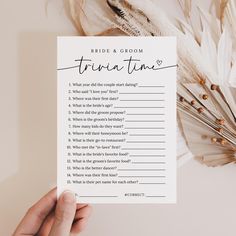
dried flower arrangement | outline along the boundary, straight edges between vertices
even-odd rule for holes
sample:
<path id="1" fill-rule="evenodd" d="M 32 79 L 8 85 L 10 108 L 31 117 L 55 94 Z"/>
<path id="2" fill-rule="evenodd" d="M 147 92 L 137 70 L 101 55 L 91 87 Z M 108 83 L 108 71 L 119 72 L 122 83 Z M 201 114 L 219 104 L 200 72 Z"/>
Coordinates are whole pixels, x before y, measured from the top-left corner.
<path id="1" fill-rule="evenodd" d="M 158 1 L 150 0 L 95 0 L 66 0 L 71 19 L 81 35 L 107 35 L 114 36 L 118 35 L 139 36 L 176 36 L 178 44 L 177 48 L 178 54 L 178 65 L 177 98 L 178 115 L 185 139 L 191 151 L 197 159 L 209 166 L 216 166 L 236 162 L 236 49 L 236 4 L 235 0 L 213 0 L 208 9 L 197 5 L 197 1 L 185 0 L 177 0 L 182 13 L 182 18 L 170 17 L 159 5 Z"/>

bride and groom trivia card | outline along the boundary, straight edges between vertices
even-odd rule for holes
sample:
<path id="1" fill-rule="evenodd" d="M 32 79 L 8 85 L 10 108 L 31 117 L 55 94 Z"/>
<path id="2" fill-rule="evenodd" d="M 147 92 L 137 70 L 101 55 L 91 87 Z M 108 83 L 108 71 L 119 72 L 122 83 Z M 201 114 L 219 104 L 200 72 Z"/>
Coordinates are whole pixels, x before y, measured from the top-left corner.
<path id="1" fill-rule="evenodd" d="M 176 37 L 58 37 L 57 92 L 58 99 L 57 108 L 57 126 L 58 194 L 65 190 L 73 190 L 76 194 L 79 203 L 175 203 L 176 199 L 176 71 L 177 67 L 176 50 Z"/>

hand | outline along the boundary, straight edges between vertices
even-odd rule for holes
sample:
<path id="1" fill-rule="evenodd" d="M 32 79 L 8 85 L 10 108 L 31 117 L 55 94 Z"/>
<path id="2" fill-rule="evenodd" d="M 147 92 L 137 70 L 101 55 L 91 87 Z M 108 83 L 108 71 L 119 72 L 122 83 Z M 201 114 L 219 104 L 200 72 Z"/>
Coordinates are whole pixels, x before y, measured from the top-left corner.
<path id="1" fill-rule="evenodd" d="M 35 235 L 40 236 L 69 236 L 71 232 L 71 234 L 76 235 L 82 231 L 85 227 L 89 216 L 91 212 L 91 207 L 86 204 L 76 204 L 75 196 L 72 192 L 66 191 L 61 195 L 58 202 L 56 196 L 56 189 L 53 189 L 29 209 L 12 236 L 16 236 L 26 235 L 33 236 Z"/>

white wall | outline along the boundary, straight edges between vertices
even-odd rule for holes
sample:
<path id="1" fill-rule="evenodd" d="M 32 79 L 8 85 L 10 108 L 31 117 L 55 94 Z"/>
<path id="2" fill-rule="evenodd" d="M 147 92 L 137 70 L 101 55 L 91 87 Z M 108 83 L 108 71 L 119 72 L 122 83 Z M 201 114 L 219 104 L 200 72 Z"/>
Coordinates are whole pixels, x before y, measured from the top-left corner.
<path id="1" fill-rule="evenodd" d="M 56 184 L 56 49 L 56 36 L 75 34 L 73 27 L 64 15 L 61 0 L 50 0 L 48 7 L 48 16 L 45 15 L 45 0 L 34 1 L 30 0 L 15 1 L 1 0 L 0 15 L 0 116 L 0 235 L 7 236 L 11 234 L 21 217 L 29 206 Z M 236 216 L 236 167 L 233 165 L 220 168 L 207 168 L 194 161 L 190 161 L 178 170 L 178 204 L 174 205 L 95 205 L 88 229 L 81 235 L 88 236 L 171 236 L 175 235 L 184 236 L 223 236 L 232 236 L 236 234 L 235 220 Z M 173 9 L 173 5 L 168 5 Z"/>

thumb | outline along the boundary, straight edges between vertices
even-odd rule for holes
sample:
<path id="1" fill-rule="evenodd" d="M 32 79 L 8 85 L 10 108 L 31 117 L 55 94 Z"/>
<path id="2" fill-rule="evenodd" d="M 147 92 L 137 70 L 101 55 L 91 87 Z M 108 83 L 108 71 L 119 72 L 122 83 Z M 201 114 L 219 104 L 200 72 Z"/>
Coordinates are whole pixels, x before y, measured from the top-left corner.
<path id="1" fill-rule="evenodd" d="M 56 208 L 55 213 L 55 220 L 50 232 L 49 236 L 69 236 L 70 234 L 72 224 L 75 216 L 76 208 L 76 203 L 75 194 L 69 191 L 65 191 L 59 198 Z"/>

